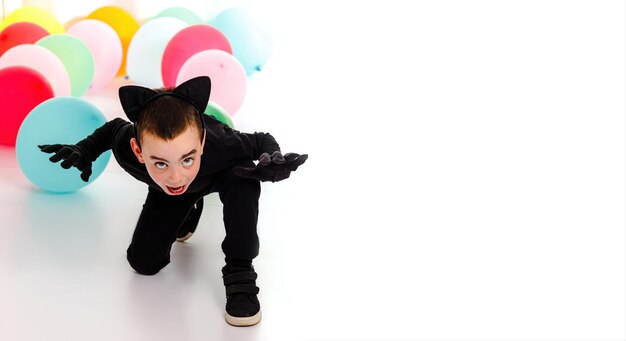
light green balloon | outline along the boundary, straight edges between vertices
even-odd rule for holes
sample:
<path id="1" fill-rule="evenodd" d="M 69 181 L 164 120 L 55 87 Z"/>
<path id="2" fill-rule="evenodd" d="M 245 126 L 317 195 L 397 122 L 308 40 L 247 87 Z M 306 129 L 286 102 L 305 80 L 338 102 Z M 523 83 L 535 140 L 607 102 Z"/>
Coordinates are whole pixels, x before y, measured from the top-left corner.
<path id="1" fill-rule="evenodd" d="M 85 94 L 94 78 L 95 64 L 93 56 L 87 45 L 83 41 L 76 37 L 66 34 L 52 34 L 41 39 L 35 44 L 45 48 L 53 52 L 63 63 L 69 75 L 71 86 L 71 96 L 80 97 Z"/>
<path id="2" fill-rule="evenodd" d="M 212 116 L 213 116 L 221 122 L 229 126 L 229 127 L 234 129 L 234 125 L 231 119 L 224 109 L 212 102 L 209 102 L 205 111 L 205 114 Z"/>
<path id="3" fill-rule="evenodd" d="M 178 19 L 190 25 L 198 24 L 202 24 L 203 22 L 199 16 L 189 9 L 182 7 L 172 7 L 164 10 L 158 13 L 155 18 L 158 17 L 173 17 Z"/>

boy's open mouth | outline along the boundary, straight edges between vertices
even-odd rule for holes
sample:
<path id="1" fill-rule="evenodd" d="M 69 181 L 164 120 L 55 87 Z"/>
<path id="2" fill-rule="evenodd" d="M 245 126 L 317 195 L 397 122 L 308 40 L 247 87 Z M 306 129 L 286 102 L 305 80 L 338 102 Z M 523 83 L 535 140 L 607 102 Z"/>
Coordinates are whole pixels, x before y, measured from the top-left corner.
<path id="1" fill-rule="evenodd" d="M 174 195 L 183 193 L 185 189 L 186 186 L 184 184 L 183 186 L 175 187 L 166 186 L 167 190 L 171 193 L 169 194 L 174 194 Z"/>

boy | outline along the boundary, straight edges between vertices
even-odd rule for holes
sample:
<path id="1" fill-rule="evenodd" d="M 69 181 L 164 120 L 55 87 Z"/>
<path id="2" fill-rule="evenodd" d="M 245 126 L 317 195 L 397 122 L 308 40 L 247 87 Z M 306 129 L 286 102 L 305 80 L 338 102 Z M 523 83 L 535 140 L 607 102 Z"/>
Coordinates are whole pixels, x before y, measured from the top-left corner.
<path id="1" fill-rule="evenodd" d="M 229 325 L 248 326 L 258 323 L 261 318 L 260 305 L 257 296 L 259 290 L 255 282 L 257 275 L 251 262 L 259 253 L 259 243 L 256 229 L 260 191 L 260 181 L 279 181 L 288 178 L 309 156 L 292 153 L 282 155 L 278 144 L 271 135 L 264 133 L 247 134 L 236 131 L 212 117 L 204 114 L 209 98 L 211 85 L 209 77 L 196 77 L 172 89 L 150 89 L 138 86 L 124 86 L 119 89 L 119 96 L 124 111 L 132 123 L 119 118 L 109 121 L 89 136 L 75 145 L 43 145 L 38 147 L 45 153 L 53 153 L 49 161 L 56 162 L 63 160 L 61 166 L 67 169 L 73 166 L 79 169 L 83 180 L 87 182 L 91 172 L 91 165 L 104 151 L 111 149 L 118 163 L 132 176 L 148 185 L 148 194 L 127 252 L 127 258 L 132 268 L 143 275 L 154 275 L 169 263 L 172 244 L 176 241 L 183 242 L 192 236 L 199 221 L 203 206 L 203 196 L 217 191 L 222 202 L 226 236 L 222 244 L 226 264 L 222 270 L 227 299 L 225 317 Z M 260 160 L 256 166 L 253 160 Z"/>

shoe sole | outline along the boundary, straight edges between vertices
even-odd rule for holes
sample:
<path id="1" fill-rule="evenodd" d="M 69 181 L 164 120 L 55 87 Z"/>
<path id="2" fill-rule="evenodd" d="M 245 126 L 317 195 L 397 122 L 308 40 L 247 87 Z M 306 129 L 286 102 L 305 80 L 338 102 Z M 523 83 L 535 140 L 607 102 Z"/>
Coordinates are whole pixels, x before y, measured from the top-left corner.
<path id="1" fill-rule="evenodd" d="M 175 239 L 179 242 L 184 242 L 189 239 L 193 236 L 193 232 L 189 232 L 188 234 L 183 237 L 182 237 Z"/>
<path id="2" fill-rule="evenodd" d="M 258 312 L 258 313 L 253 316 L 249 317 L 236 317 L 229 315 L 226 311 L 225 314 L 225 318 L 227 323 L 233 326 L 245 327 L 246 326 L 252 326 L 260 322 L 261 318 L 261 311 Z"/>

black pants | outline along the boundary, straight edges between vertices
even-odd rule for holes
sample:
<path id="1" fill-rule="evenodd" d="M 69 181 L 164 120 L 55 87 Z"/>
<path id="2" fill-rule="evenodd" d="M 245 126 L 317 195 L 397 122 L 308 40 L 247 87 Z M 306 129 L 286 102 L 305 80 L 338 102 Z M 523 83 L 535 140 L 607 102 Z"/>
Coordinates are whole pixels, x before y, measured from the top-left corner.
<path id="1" fill-rule="evenodd" d="M 170 252 L 172 245 L 175 241 L 177 232 L 196 202 L 209 193 L 218 192 L 220 199 L 223 204 L 223 216 L 226 234 L 222 247 L 227 265 L 249 266 L 259 252 L 259 242 L 257 233 L 258 203 L 260 195 L 260 183 L 256 180 L 241 178 L 233 175 L 229 170 L 216 177 L 214 182 L 207 185 L 206 191 L 197 193 L 188 193 L 178 196 L 171 196 L 163 192 L 150 188 L 131 241 L 127 251 L 127 258 L 132 268 L 143 275 L 154 275 L 170 262 Z"/>

